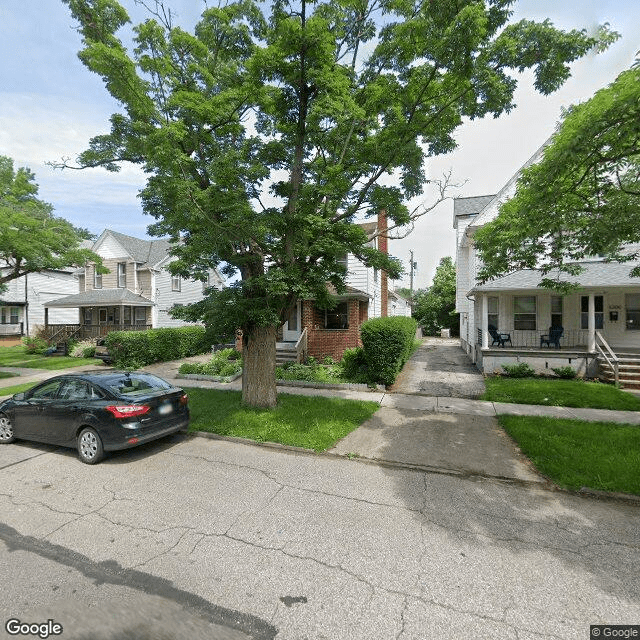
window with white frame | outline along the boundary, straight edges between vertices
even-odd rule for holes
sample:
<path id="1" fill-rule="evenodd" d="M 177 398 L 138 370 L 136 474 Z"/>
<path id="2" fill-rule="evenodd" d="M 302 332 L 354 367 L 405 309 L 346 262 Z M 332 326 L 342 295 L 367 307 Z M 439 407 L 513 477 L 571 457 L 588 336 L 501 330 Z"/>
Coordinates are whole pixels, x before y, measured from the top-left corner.
<path id="1" fill-rule="evenodd" d="M 640 294 L 625 294 L 626 329 L 628 330 L 640 330 Z"/>
<path id="2" fill-rule="evenodd" d="M 180 292 L 181 290 L 181 279 L 179 275 L 172 275 L 171 280 L 172 287 L 172 291 L 176 292 Z"/>
<path id="3" fill-rule="evenodd" d="M 563 296 L 551 296 L 551 327 L 563 327 Z"/>
<path id="4" fill-rule="evenodd" d="M 146 324 L 146 307 L 135 307 L 135 325 L 142 325 Z"/>
<path id="5" fill-rule="evenodd" d="M 11 307 L 10 310 L 10 324 L 18 324 L 19 320 L 19 311 L 18 307 Z"/>
<path id="6" fill-rule="evenodd" d="M 536 296 L 514 296 L 514 330 L 536 330 Z"/>
<path id="7" fill-rule="evenodd" d="M 120 288 L 126 288 L 126 262 L 120 262 L 117 266 L 117 286 Z"/>
<path id="8" fill-rule="evenodd" d="M 102 274 L 98 273 L 97 267 L 94 267 L 94 289 L 101 289 L 102 287 Z"/>
<path id="9" fill-rule="evenodd" d="M 595 329 L 597 330 L 603 328 L 604 316 L 604 312 L 603 295 L 594 295 L 594 307 Z M 588 329 L 589 305 L 589 296 L 581 296 L 581 329 Z"/>
<path id="10" fill-rule="evenodd" d="M 488 298 L 488 324 L 489 328 L 493 328 L 498 329 L 499 312 L 498 305 L 499 298 L 492 296 Z"/>

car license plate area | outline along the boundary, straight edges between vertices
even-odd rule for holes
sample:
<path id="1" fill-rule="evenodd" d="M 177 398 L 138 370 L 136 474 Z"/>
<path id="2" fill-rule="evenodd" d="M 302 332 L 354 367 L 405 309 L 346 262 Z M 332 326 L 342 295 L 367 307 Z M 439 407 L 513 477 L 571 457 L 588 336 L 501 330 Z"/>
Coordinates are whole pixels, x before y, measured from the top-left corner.
<path id="1" fill-rule="evenodd" d="M 171 403 L 167 403 L 160 405 L 158 408 L 158 414 L 162 416 L 165 416 L 172 413 L 173 411 L 173 407 Z"/>

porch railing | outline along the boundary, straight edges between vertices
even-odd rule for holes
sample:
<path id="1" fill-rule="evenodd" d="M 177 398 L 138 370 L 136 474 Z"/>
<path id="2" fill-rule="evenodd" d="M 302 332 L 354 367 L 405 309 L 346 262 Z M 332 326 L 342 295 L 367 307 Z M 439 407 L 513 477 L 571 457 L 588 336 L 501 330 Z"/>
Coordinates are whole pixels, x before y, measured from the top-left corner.
<path id="1" fill-rule="evenodd" d="M 499 333 L 504 334 L 509 334 L 512 342 L 506 342 L 503 347 L 496 344 L 492 345 L 493 339 L 489 333 L 488 338 L 488 345 L 490 348 L 503 348 L 557 350 L 555 345 L 547 346 L 547 344 L 541 345 L 541 335 L 549 336 L 549 330 L 508 330 L 498 329 Z M 575 349 L 586 350 L 588 343 L 588 330 L 565 330 L 559 340 L 559 349 Z M 482 344 L 482 330 L 478 328 L 478 343 Z"/>
<path id="2" fill-rule="evenodd" d="M 22 322 L 18 323 L 10 323 L 0 324 L 0 335 L 5 336 L 20 336 L 24 334 L 24 326 Z"/>
<path id="3" fill-rule="evenodd" d="M 307 327 L 305 327 L 302 332 L 296 343 L 296 347 L 297 361 L 299 363 L 305 362 L 307 357 L 308 351 L 308 336 Z"/>
<path id="4" fill-rule="evenodd" d="M 55 341 L 60 342 L 72 338 L 76 338 L 85 340 L 98 338 L 104 336 L 113 331 L 138 331 L 151 329 L 153 325 L 141 324 L 109 325 L 91 325 L 69 324 L 50 324 L 45 327 L 44 337 L 51 342 Z"/>
<path id="5" fill-rule="evenodd" d="M 608 344 L 600 332 L 596 330 L 595 334 L 596 340 L 596 349 L 611 368 L 614 373 L 614 381 L 617 386 L 619 383 L 619 361 L 618 357 Z"/>

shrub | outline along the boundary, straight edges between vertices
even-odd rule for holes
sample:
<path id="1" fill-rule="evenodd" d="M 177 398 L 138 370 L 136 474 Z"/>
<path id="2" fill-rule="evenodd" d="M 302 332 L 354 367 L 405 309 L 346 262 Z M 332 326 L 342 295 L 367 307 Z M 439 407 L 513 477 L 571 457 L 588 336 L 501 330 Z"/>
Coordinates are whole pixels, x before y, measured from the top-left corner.
<path id="1" fill-rule="evenodd" d="M 105 339 L 105 343 L 112 357 L 114 365 L 119 368 L 136 368 L 157 362 L 174 360 L 203 353 L 209 350 L 210 345 L 205 337 L 205 328 L 198 326 L 188 327 L 153 329 L 142 331 L 115 331 L 108 334 Z"/>
<path id="2" fill-rule="evenodd" d="M 563 379 L 574 379 L 577 375 L 577 371 L 570 366 L 564 366 L 562 367 L 552 368 L 552 371 L 559 377 Z"/>
<path id="3" fill-rule="evenodd" d="M 344 351 L 342 359 L 340 363 L 343 377 L 358 382 L 368 382 L 368 369 L 363 347 L 357 347 L 355 348 L 349 348 Z"/>
<path id="4" fill-rule="evenodd" d="M 411 354 L 413 349 L 417 323 L 413 318 L 395 316 L 397 317 L 376 318 L 365 322 L 361 328 L 361 335 L 366 363 L 368 368 L 368 374 L 372 380 L 387 385 L 391 385 L 404 364 Z"/>
<path id="5" fill-rule="evenodd" d="M 535 371 L 526 363 L 518 363 L 513 365 L 503 365 L 502 367 L 505 372 L 506 376 L 514 378 L 520 378 L 531 377 L 535 375 Z"/>
<path id="6" fill-rule="evenodd" d="M 69 350 L 69 355 L 73 357 L 82 358 L 89 358 L 95 356 L 95 345 L 92 341 L 88 340 L 86 341 L 76 342 Z"/>
<path id="7" fill-rule="evenodd" d="M 46 340 L 39 337 L 25 337 L 21 339 L 24 345 L 26 353 L 31 354 L 43 354 L 47 350 L 49 346 Z"/>
<path id="8" fill-rule="evenodd" d="M 336 364 L 336 362 L 333 357 L 329 355 L 329 356 L 324 357 L 323 362 L 323 364 L 331 366 Z"/>
<path id="9" fill-rule="evenodd" d="M 180 366 L 179 372 L 183 374 L 193 374 L 208 375 L 222 377 L 229 377 L 237 374 L 242 371 L 242 359 L 235 356 L 238 353 L 233 349 L 224 349 L 215 353 L 209 362 L 205 363 L 185 363 Z"/>

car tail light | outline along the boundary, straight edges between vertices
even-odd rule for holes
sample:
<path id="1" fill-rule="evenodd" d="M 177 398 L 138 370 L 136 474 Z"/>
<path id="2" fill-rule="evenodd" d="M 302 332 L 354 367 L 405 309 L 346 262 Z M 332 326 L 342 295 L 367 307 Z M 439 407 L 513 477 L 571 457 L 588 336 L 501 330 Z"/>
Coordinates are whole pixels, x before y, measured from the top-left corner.
<path id="1" fill-rule="evenodd" d="M 188 396 L 187 394 L 183 394 L 180 398 L 180 400 L 179 401 L 181 405 L 187 405 L 188 403 Z"/>
<path id="2" fill-rule="evenodd" d="M 150 407 L 146 405 L 111 405 L 104 408 L 113 414 L 117 418 L 128 418 L 146 414 L 150 409 Z"/>

